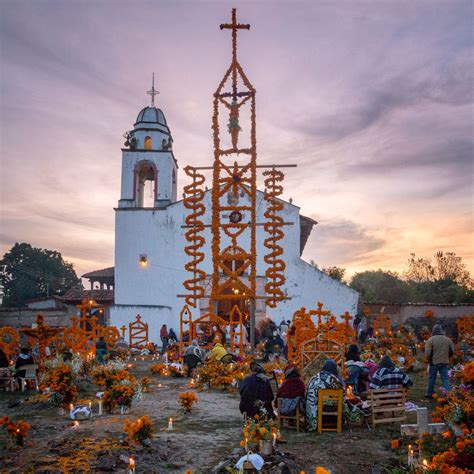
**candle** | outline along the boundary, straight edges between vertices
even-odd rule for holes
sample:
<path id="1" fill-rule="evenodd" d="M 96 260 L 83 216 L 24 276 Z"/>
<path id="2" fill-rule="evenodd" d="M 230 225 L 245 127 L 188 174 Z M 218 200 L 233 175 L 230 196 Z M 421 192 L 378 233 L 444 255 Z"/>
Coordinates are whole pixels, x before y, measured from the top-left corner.
<path id="1" fill-rule="evenodd" d="M 273 433 L 272 435 L 273 439 L 273 443 L 272 443 L 274 448 L 276 447 L 276 443 L 277 437 L 276 433 Z"/>
<path id="2" fill-rule="evenodd" d="M 73 424 L 71 428 L 73 430 L 78 430 L 80 428 L 80 424 L 79 421 L 75 420 L 73 423 Z"/>
<path id="3" fill-rule="evenodd" d="M 408 445 L 408 465 L 410 468 L 413 464 L 413 449 L 411 445 Z"/>
<path id="4" fill-rule="evenodd" d="M 70 418 L 73 419 L 74 419 L 74 413 L 73 415 L 74 405 L 72 403 L 69 405 L 70 411 Z"/>
<path id="5" fill-rule="evenodd" d="M 162 384 L 160 383 L 156 386 L 159 388 L 163 387 L 162 386 Z"/>
<path id="6" fill-rule="evenodd" d="M 169 418 L 168 428 L 166 428 L 170 431 L 173 430 L 173 422 L 172 418 Z"/>
<path id="7" fill-rule="evenodd" d="M 128 474 L 135 474 L 135 460 L 131 457 L 129 458 L 128 467 Z"/>
<path id="8" fill-rule="evenodd" d="M 102 400 L 99 400 L 99 409 L 98 416 L 102 416 Z"/>

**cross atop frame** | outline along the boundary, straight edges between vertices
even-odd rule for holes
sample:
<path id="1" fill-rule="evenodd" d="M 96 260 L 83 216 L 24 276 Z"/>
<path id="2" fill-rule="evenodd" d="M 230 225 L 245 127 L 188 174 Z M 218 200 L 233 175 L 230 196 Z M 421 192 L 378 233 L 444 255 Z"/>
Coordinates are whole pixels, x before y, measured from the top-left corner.
<path id="1" fill-rule="evenodd" d="M 220 27 L 221 30 L 226 29 L 232 29 L 232 53 L 233 61 L 236 61 L 237 55 L 237 30 L 242 29 L 250 30 L 250 24 L 243 24 L 237 23 L 236 8 L 232 8 L 232 23 L 221 24 Z"/>

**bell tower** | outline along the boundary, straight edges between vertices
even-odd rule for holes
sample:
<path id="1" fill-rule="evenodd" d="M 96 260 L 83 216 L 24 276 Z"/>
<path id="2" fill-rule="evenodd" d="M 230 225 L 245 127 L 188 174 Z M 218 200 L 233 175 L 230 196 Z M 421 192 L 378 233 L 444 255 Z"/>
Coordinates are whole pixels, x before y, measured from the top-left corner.
<path id="1" fill-rule="evenodd" d="M 118 208 L 149 209 L 164 208 L 177 200 L 177 163 L 172 150 L 173 139 L 162 110 L 155 106 L 155 96 L 159 93 L 154 86 L 154 75 L 153 73 L 152 88 L 147 92 L 151 97 L 151 106 L 144 107 L 138 114 L 133 130 L 124 133 L 125 146 L 122 150 L 122 163 L 121 196 L 118 204 Z"/>

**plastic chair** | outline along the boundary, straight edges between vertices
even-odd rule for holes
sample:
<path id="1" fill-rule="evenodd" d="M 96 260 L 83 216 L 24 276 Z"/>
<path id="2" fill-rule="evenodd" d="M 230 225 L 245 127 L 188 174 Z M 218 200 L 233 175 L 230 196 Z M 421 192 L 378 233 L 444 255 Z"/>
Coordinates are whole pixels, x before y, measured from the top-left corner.
<path id="1" fill-rule="evenodd" d="M 342 389 L 319 389 L 318 394 L 318 433 L 322 433 L 323 431 L 342 432 L 343 410 L 343 393 Z M 336 427 L 323 427 L 323 417 L 331 417 L 336 418 Z M 328 408 L 328 403 L 336 410 L 329 411 Z"/>
<path id="2" fill-rule="evenodd" d="M 25 375 L 22 377 L 18 377 L 20 381 L 21 386 L 21 390 L 24 391 L 28 381 L 32 380 L 35 381 L 35 387 L 37 390 L 38 386 L 38 380 L 37 376 L 38 366 L 37 364 L 30 364 L 28 365 L 20 366 L 18 370 L 25 371 Z"/>

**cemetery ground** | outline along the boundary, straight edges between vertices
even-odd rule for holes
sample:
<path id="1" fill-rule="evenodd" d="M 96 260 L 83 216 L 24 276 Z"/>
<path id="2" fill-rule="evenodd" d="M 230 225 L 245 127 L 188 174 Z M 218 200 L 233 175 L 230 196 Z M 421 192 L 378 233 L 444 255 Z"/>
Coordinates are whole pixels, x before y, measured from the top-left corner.
<path id="1" fill-rule="evenodd" d="M 23 419 L 32 425 L 24 447 L 15 451 L 0 451 L 1 472 L 127 472 L 127 461 L 130 456 L 135 459 L 137 472 L 185 473 L 188 468 L 194 473 L 208 473 L 234 450 L 238 450 L 242 434 L 242 417 L 238 408 L 239 400 L 238 393 L 218 390 L 197 392 L 198 400 L 191 413 L 183 414 L 178 405 L 178 394 L 190 390 L 188 386 L 189 379 L 155 376 L 148 371 L 153 362 L 136 361 L 131 371 L 137 378 L 148 377 L 152 384 L 141 400 L 133 404 L 129 414 L 106 414 L 81 422 L 78 430 L 72 429 L 70 420 L 47 402 L 37 401 L 36 392 L 1 392 L 0 397 L 0 413 L 15 419 Z M 353 428 L 352 433 L 345 426 L 342 434 L 332 433 L 320 434 L 290 430 L 282 430 L 284 443 L 277 445 L 279 450 L 294 456 L 295 472 L 313 473 L 316 466 L 323 466 L 334 474 L 400 472 L 401 460 L 406 461 L 406 452 L 391 450 L 391 439 L 400 438 L 399 424 L 380 426 L 370 431 L 366 428 Z M 126 419 L 134 420 L 143 415 L 149 415 L 157 429 L 149 447 L 131 445 L 126 441 L 123 426 Z M 410 393 L 409 400 L 432 409 L 433 404 L 423 399 L 426 387 L 426 373 L 413 373 L 414 387 Z M 95 400 L 96 385 L 80 387 L 82 399 Z M 174 431 L 166 431 L 169 417 L 173 418 Z M 416 422 L 416 413 L 408 413 L 408 422 Z M 9 408 L 16 400 L 22 400 L 19 405 Z M 97 415 L 97 403 L 92 409 Z"/>

